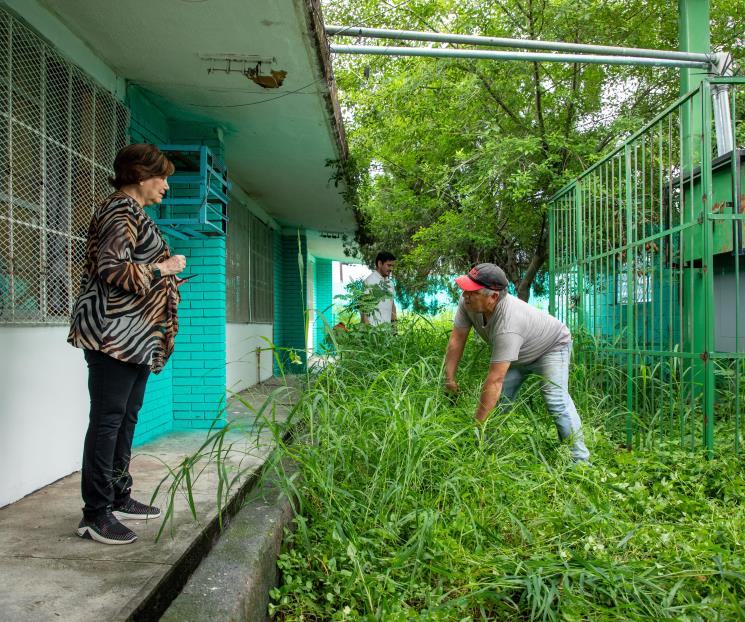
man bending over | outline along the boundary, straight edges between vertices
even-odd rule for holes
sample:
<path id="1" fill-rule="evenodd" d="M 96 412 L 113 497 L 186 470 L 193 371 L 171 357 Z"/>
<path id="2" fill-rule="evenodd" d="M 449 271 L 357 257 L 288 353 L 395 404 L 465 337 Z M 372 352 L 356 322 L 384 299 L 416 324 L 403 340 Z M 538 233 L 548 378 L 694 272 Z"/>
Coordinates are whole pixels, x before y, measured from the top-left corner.
<path id="1" fill-rule="evenodd" d="M 503 395 L 508 404 L 514 400 L 525 378 L 531 374 L 539 374 L 543 379 L 541 389 L 547 408 L 555 422 L 560 440 L 570 439 L 572 459 L 576 462 L 589 463 L 589 452 L 584 443 L 579 416 L 568 390 L 569 365 L 572 348 L 571 334 L 567 326 L 549 314 L 533 307 L 506 292 L 508 281 L 502 269 L 492 263 L 482 263 L 474 267 L 469 273 L 456 279 L 456 283 L 463 291 L 454 320 L 454 327 L 449 340 L 445 357 L 446 391 L 458 392 L 456 373 L 471 327 L 492 347 L 491 361 L 475 416 L 477 423 L 483 423 Z"/>

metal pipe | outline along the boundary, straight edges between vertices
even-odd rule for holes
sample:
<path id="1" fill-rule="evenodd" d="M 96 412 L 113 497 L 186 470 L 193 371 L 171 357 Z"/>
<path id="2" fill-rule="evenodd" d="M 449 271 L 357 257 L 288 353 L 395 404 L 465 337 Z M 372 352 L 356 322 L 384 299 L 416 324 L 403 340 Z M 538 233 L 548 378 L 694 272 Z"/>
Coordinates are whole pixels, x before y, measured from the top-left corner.
<path id="1" fill-rule="evenodd" d="M 327 25 L 325 29 L 328 35 L 424 41 L 484 46 L 535 49 L 629 57 L 652 58 L 667 60 L 679 60 L 709 64 L 714 62 L 714 54 L 696 53 L 675 51 L 583 44 L 549 41 L 541 41 L 443 33 L 412 31 L 331 25 Z"/>
<path id="2" fill-rule="evenodd" d="M 335 53 L 373 55 L 434 57 L 464 58 L 498 60 L 513 60 L 524 61 L 601 64 L 658 66 L 709 69 L 709 64 L 705 62 L 647 58 L 636 58 L 617 56 L 521 52 L 510 52 L 483 50 L 444 48 L 404 47 L 349 45 L 330 44 L 330 52 Z"/>
<path id="3" fill-rule="evenodd" d="M 715 124 L 717 155 L 720 156 L 733 151 L 733 136 L 734 134 L 730 109 L 729 84 L 714 84 L 711 88 L 713 99 L 713 108 Z M 722 76 L 730 76 L 732 73 L 732 60 L 730 54 L 719 54 L 718 61 L 717 73 Z"/>

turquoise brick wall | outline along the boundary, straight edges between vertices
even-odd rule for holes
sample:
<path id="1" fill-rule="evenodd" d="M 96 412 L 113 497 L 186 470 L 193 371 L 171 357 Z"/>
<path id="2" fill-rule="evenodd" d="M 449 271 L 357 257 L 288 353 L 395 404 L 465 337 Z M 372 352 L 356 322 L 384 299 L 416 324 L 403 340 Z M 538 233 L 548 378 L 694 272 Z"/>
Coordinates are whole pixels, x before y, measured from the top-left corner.
<path id="1" fill-rule="evenodd" d="M 181 286 L 182 301 L 179 308 L 180 328 L 172 361 L 173 373 L 173 429 L 209 428 L 214 424 L 220 427 L 224 424 L 224 412 L 226 388 L 226 336 L 225 239 L 221 237 L 212 237 L 207 239 L 175 240 L 172 246 L 173 252 L 187 256 L 187 267 L 184 273 L 200 275 Z"/>
<path id="2" fill-rule="evenodd" d="M 172 238 L 168 239 L 172 252 L 187 256 L 187 272 L 201 275 L 181 287 L 182 301 L 179 308 L 179 331 L 173 356 L 161 374 L 151 375 L 136 430 L 134 444 L 141 444 L 159 435 L 175 429 L 209 428 L 220 414 L 225 396 L 226 375 L 225 334 L 225 238 L 218 237 L 201 240 L 184 241 Z M 131 111 L 130 142 L 206 144 L 222 158 L 223 152 L 221 129 L 205 124 L 176 122 L 151 101 L 144 89 L 130 85 L 127 94 L 127 102 Z M 150 216 L 155 216 L 155 210 L 149 209 Z"/>
<path id="3" fill-rule="evenodd" d="M 273 325 L 273 344 L 278 347 L 282 337 L 282 315 L 280 312 L 282 285 L 281 260 L 282 254 L 282 237 L 280 231 L 274 230 L 272 234 L 273 246 L 273 260 L 274 272 L 273 295 L 274 320 Z M 273 372 L 276 377 L 281 374 L 281 370 L 276 355 L 273 358 Z"/>
<path id="4" fill-rule="evenodd" d="M 315 321 L 314 349 L 316 353 L 322 353 L 325 349 L 325 341 L 328 328 L 333 326 L 335 322 L 333 315 L 332 303 L 333 299 L 332 294 L 332 261 L 327 259 L 321 259 L 317 258 L 315 264 L 315 281 L 314 285 L 316 314 Z"/>
<path id="5" fill-rule="evenodd" d="M 285 232 L 275 240 L 275 321 L 274 336 L 275 346 L 282 348 L 278 353 L 286 373 L 299 373 L 305 370 L 306 358 L 306 316 L 305 312 L 307 303 L 305 299 L 308 257 L 305 233 L 292 232 Z M 302 364 L 291 364 L 288 349 L 294 350 Z M 302 271 L 298 258 L 299 252 L 302 257 Z M 275 362 L 275 374 L 279 372 Z"/>
<path id="6" fill-rule="evenodd" d="M 143 406 L 140 411 L 133 441 L 133 445 L 139 445 L 144 443 L 172 430 L 173 418 L 172 406 L 173 402 L 173 393 L 172 388 L 173 372 L 170 361 L 159 375 L 151 374 L 148 381 Z"/>
<path id="7" fill-rule="evenodd" d="M 170 361 L 159 375 L 151 374 L 147 385 L 145 397 L 134 436 L 133 445 L 140 445 L 173 429 L 173 367 Z M 157 107 L 153 105 L 141 89 L 131 85 L 127 91 L 127 103 L 131 111 L 129 134 L 131 143 L 140 142 L 158 143 L 170 141 L 167 117 Z"/>

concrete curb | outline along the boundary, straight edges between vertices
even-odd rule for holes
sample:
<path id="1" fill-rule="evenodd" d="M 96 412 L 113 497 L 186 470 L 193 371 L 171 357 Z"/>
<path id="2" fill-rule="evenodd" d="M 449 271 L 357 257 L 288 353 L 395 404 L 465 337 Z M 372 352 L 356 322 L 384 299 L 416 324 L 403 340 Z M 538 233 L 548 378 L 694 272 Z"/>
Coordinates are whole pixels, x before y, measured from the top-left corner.
<path id="1" fill-rule="evenodd" d="M 292 528 L 295 510 L 292 502 L 276 483 L 275 476 L 268 475 L 262 485 L 259 495 L 247 503 L 235 516 L 214 547 L 203 560 L 161 618 L 161 622 L 194 622 L 231 621 L 265 622 L 268 618 L 269 591 L 280 582 L 277 561 L 283 541 L 285 528 Z M 287 471 L 297 470 L 295 465 L 284 463 Z"/>
<path id="2" fill-rule="evenodd" d="M 178 598 L 190 581 L 192 574 L 196 572 L 210 556 L 212 550 L 220 543 L 239 514 L 243 512 L 245 500 L 264 476 L 267 464 L 271 464 L 277 451 L 276 447 L 267 457 L 264 463 L 246 479 L 232 495 L 222 511 L 222 530 L 220 524 L 220 516 L 216 515 L 202 530 L 189 547 L 174 565 L 171 571 L 162 576 L 154 585 L 152 581 L 145 585 L 122 611 L 127 622 L 155 622 L 161 619 L 174 600 Z M 290 426 L 282 436 L 283 443 L 291 443 L 297 432 L 295 426 Z M 207 616 L 199 619 L 214 621 L 221 618 Z M 180 617 L 173 620 L 185 620 L 192 619 Z M 251 520 L 259 521 L 261 517 L 256 517 Z M 272 563 L 276 566 L 276 554 Z"/>

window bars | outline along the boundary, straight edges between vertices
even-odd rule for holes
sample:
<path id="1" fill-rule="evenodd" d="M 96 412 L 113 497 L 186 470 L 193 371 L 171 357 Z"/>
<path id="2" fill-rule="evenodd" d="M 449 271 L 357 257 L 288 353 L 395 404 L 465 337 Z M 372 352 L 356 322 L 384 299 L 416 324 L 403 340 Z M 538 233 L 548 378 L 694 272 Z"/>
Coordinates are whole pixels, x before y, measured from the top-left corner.
<path id="1" fill-rule="evenodd" d="M 226 275 L 227 321 L 238 323 L 272 323 L 274 310 L 273 299 L 273 261 L 272 230 L 252 214 L 242 205 L 233 200 L 228 206 L 227 266 Z"/>
<path id="2" fill-rule="evenodd" d="M 719 450 L 741 452 L 745 418 L 745 245 L 742 238 L 745 221 L 745 78 L 714 78 L 680 99 L 549 200 L 551 311 L 572 327 L 580 356 L 590 368 L 586 381 L 597 385 L 607 397 L 606 407 L 618 415 L 614 420 L 629 447 L 642 446 L 674 438 L 688 448 L 703 448 L 713 456 L 715 423 Z M 716 128 L 712 94 L 717 86 L 729 85 L 729 152 L 723 152 Z"/>
<path id="3" fill-rule="evenodd" d="M 89 221 L 96 204 L 112 191 L 108 179 L 116 152 L 127 143 L 128 109 L 95 83 L 13 15 L 0 8 L 0 324 L 65 324 L 77 295 L 84 262 L 85 243 Z"/>

